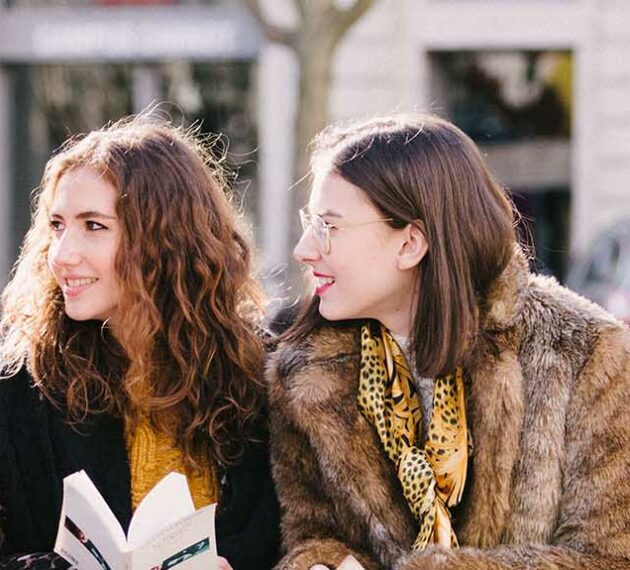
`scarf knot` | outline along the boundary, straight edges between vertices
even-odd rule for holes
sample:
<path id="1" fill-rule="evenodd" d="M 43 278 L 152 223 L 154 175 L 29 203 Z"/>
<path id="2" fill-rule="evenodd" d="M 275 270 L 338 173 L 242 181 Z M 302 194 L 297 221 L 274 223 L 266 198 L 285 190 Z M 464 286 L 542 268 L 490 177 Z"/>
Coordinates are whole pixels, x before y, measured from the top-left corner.
<path id="1" fill-rule="evenodd" d="M 407 503 L 420 528 L 413 549 L 422 549 L 432 542 L 446 547 L 457 546 L 457 539 L 452 528 L 449 508 L 459 503 L 465 486 L 468 455 L 472 444 L 466 423 L 464 396 L 463 371 L 458 367 L 454 374 L 437 377 L 434 384 L 433 407 L 430 425 L 423 449 L 419 446 L 422 417 L 422 409 L 414 386 L 413 377 L 403 352 L 385 327 L 371 323 L 363 326 L 361 332 L 361 359 L 358 398 L 359 410 L 375 429 L 385 452 L 394 464 Z"/>

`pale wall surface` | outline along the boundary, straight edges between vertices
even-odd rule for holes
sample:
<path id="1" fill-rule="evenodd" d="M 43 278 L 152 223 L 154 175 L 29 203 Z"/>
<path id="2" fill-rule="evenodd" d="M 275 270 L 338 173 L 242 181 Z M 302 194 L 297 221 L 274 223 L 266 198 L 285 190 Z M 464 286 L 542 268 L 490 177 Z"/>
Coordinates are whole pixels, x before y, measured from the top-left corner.
<path id="1" fill-rule="evenodd" d="M 336 82 L 332 98 L 333 119 L 344 119 L 373 113 L 415 109 L 439 111 L 429 96 L 430 76 L 427 55 L 430 50 L 482 49 L 572 49 L 574 56 L 574 113 L 571 152 L 572 217 L 571 246 L 573 255 L 582 252 L 598 232 L 620 219 L 630 216 L 630 2 L 625 0 L 404 0 L 377 0 L 377 4 L 352 30 L 339 50 L 334 74 Z"/>

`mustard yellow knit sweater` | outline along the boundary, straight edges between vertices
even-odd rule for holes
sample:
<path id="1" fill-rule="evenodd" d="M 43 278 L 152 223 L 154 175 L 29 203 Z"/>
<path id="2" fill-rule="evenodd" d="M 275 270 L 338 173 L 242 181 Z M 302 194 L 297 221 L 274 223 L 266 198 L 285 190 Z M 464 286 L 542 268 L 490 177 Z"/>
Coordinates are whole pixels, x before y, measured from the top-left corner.
<path id="1" fill-rule="evenodd" d="M 192 469 L 186 467 L 181 450 L 176 446 L 173 438 L 154 429 L 146 418 L 141 417 L 133 431 L 126 422 L 125 429 L 125 438 L 131 473 L 131 492 L 132 506 L 134 510 L 147 493 L 166 475 L 172 471 L 181 473 L 186 476 L 196 510 L 218 501 L 218 481 L 216 465 L 211 462 L 206 453 L 196 458 L 200 468 Z"/>

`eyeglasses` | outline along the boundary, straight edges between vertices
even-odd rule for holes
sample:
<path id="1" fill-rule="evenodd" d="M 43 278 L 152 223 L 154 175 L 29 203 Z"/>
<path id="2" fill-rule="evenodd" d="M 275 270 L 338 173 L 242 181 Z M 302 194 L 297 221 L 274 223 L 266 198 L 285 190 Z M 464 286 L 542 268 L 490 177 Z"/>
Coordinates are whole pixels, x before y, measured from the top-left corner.
<path id="1" fill-rule="evenodd" d="M 340 230 L 344 230 L 355 227 L 376 223 L 393 221 L 393 218 L 385 218 L 356 223 L 350 224 L 346 224 L 342 227 L 327 223 L 320 215 L 309 213 L 305 208 L 298 210 L 303 231 L 306 233 L 309 229 L 313 229 L 313 234 L 322 253 L 329 254 L 331 250 L 331 245 L 330 230 L 334 228 Z"/>

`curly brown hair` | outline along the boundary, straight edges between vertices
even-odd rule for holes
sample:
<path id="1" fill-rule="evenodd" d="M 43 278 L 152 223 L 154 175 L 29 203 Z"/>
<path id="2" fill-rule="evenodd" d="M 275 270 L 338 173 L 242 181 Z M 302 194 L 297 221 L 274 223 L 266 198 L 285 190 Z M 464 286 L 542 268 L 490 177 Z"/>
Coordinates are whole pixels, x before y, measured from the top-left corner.
<path id="1" fill-rule="evenodd" d="M 255 433 L 262 403 L 261 371 L 264 347 L 257 331 L 262 313 L 262 293 L 251 272 L 251 247 L 238 227 L 221 158 L 214 158 L 207 142 L 189 132 L 157 120 L 129 118 L 67 142 L 48 162 L 36 201 L 34 217 L 12 279 L 2 295 L 0 356 L 5 376 L 26 366 L 44 395 L 54 404 L 65 409 L 70 421 L 79 425 L 93 414 L 107 412 L 122 416 L 133 425 L 140 412 L 147 415 L 155 427 L 174 436 L 187 461 L 195 465 L 195 457 L 209 437 L 212 457 L 226 465 L 236 462 Z M 51 236 L 49 213 L 57 184 L 64 174 L 77 167 L 89 167 L 101 173 L 118 191 L 116 210 L 122 232 L 115 260 L 115 271 L 120 293 L 117 310 L 115 338 L 108 326 L 96 321 L 73 321 L 65 314 L 63 296 L 46 262 Z"/>

